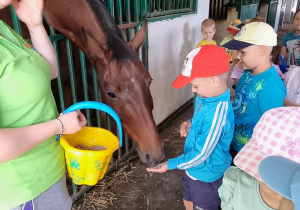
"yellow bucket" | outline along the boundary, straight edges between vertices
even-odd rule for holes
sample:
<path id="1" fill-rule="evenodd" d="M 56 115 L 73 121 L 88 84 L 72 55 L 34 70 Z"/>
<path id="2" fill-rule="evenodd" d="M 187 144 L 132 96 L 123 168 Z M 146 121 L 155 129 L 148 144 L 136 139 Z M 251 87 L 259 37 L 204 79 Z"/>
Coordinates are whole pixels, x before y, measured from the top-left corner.
<path id="1" fill-rule="evenodd" d="M 64 147 L 68 173 L 71 178 L 75 184 L 80 185 L 94 185 L 103 178 L 106 172 L 112 156 L 113 152 L 119 148 L 119 140 L 114 134 L 107 130 L 101 128 L 91 127 L 85 127 L 78 132 L 74 134 L 66 135 L 62 135 L 60 141 L 61 145 Z M 106 150 L 99 151 L 83 150 L 74 148 L 78 145 L 87 146 L 87 147 L 96 146 L 104 146 Z"/>
<path id="2" fill-rule="evenodd" d="M 112 116 L 115 120 L 118 126 L 118 133 L 119 139 L 112 133 L 108 130 L 96 127 L 85 127 L 81 130 L 74 134 L 70 134 L 58 135 L 57 138 L 65 150 L 65 157 L 67 166 L 67 170 L 69 175 L 72 179 L 75 184 L 80 185 L 95 185 L 101 179 L 102 179 L 107 171 L 113 152 L 119 148 L 119 145 L 122 146 L 122 128 L 120 118 L 114 110 L 108 106 L 99 102 L 87 101 L 83 101 L 85 102 L 80 102 L 69 107 L 63 114 L 80 109 L 96 109 L 104 111 Z M 86 150 L 75 148 L 80 145 L 85 147 L 100 146 L 107 148 L 100 151 Z"/>

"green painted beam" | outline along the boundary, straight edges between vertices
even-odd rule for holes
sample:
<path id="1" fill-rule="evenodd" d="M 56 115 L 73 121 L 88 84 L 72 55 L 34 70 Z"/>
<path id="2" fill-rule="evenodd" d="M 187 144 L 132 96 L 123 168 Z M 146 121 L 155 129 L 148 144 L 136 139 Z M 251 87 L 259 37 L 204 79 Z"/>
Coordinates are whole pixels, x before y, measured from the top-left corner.
<path id="1" fill-rule="evenodd" d="M 172 10 L 160 12 L 147 14 L 149 15 L 148 16 L 149 18 L 156 17 L 160 16 L 162 19 L 167 19 L 167 17 L 164 17 L 170 15 L 179 14 L 184 15 L 189 14 L 190 10 L 189 8 L 187 9 L 182 9 Z"/>

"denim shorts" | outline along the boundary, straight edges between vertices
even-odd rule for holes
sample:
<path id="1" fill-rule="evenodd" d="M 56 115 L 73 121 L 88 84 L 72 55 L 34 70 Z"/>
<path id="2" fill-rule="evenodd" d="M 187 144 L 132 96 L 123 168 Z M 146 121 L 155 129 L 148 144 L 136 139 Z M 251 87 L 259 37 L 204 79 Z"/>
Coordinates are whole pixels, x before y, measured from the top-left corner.
<path id="1" fill-rule="evenodd" d="M 72 205 L 72 199 L 71 199 L 67 190 L 66 183 L 66 175 L 63 176 L 63 177 L 48 189 L 32 200 L 32 209 L 35 210 L 65 210 L 70 210 Z M 12 210 L 23 210 L 26 204 L 27 203 L 25 203 L 21 205 L 11 209 Z"/>
<path id="2" fill-rule="evenodd" d="M 194 210 L 218 210 L 221 202 L 220 198 L 218 194 L 218 188 L 221 186 L 222 182 L 222 177 L 217 180 L 213 182 L 203 182 L 199 180 L 195 180 L 190 178 L 186 173 L 184 173 L 183 182 L 183 190 L 184 188 L 183 197 L 184 199 L 193 203 Z"/>

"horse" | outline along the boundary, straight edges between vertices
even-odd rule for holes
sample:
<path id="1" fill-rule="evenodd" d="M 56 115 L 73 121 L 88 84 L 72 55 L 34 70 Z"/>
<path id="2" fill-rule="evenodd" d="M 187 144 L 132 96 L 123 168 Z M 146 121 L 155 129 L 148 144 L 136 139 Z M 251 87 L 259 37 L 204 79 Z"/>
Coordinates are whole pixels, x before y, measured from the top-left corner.
<path id="1" fill-rule="evenodd" d="M 44 14 L 49 24 L 56 30 L 63 34 L 77 45 L 96 69 L 98 75 L 99 85 L 102 101 L 114 109 L 120 117 L 123 127 L 126 132 L 133 140 L 136 145 L 136 150 L 141 161 L 151 166 L 158 164 L 164 159 L 164 144 L 159 135 L 152 115 L 153 105 L 153 100 L 149 88 L 152 79 L 145 67 L 138 57 L 137 52 L 145 40 L 146 34 L 146 24 L 143 25 L 130 42 L 125 42 L 119 29 L 103 1 L 99 0 L 44 0 Z"/>

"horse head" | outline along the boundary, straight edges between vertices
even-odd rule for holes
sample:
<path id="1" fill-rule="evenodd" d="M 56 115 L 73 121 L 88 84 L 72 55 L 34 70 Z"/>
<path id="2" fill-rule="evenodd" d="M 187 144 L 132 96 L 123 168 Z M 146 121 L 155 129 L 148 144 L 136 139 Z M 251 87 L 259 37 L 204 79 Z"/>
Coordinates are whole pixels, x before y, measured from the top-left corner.
<path id="1" fill-rule="evenodd" d="M 149 73 L 139 59 L 137 55 L 138 50 L 145 40 L 146 32 L 146 24 L 144 24 L 129 43 L 125 42 L 120 31 L 103 2 L 98 0 L 45 0 L 44 13 L 50 25 L 55 29 L 59 31 L 75 43 L 83 52 L 95 67 L 98 73 L 99 87 L 101 93 L 102 101 L 114 109 L 119 115 L 126 133 L 132 138 L 136 145 L 137 151 L 141 161 L 150 165 L 154 165 L 160 162 L 164 159 L 164 145 L 158 133 L 152 114 L 153 106 L 153 102 L 149 87 L 152 79 Z"/>

